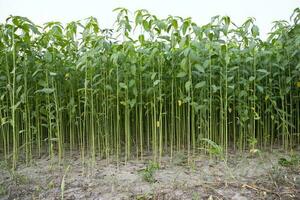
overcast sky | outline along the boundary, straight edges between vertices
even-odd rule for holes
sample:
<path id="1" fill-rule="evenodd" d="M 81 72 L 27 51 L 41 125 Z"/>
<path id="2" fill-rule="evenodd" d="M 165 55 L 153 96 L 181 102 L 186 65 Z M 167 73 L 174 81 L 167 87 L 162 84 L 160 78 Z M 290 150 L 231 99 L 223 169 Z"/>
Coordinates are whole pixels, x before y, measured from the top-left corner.
<path id="1" fill-rule="evenodd" d="M 0 0 L 0 21 L 3 22 L 10 14 L 15 15 L 19 15 L 27 17 L 37 24 L 41 24 L 48 21 L 60 21 L 64 23 L 74 20 L 83 19 L 90 16 L 96 17 L 103 28 L 111 27 L 115 19 L 115 13 L 112 12 L 113 8 L 124 7 L 132 11 L 139 9 L 148 9 L 151 13 L 161 17 L 166 17 L 169 15 L 175 15 L 185 17 L 192 17 L 193 21 L 201 25 L 207 23 L 213 15 L 228 15 L 235 23 L 240 24 L 248 17 L 256 17 L 256 23 L 260 29 L 261 35 L 264 39 L 272 26 L 272 21 L 283 19 L 288 20 L 293 11 L 296 7 L 300 7 L 300 0 L 213 0 L 109 0 L 105 1 L 101 0 L 86 0 L 82 1 L 76 0 Z"/>

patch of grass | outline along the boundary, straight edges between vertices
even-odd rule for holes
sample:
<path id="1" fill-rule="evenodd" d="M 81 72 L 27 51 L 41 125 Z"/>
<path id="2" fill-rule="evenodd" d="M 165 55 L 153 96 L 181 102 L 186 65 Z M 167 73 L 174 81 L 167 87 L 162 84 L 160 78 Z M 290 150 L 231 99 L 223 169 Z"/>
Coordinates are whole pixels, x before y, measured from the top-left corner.
<path id="1" fill-rule="evenodd" d="M 14 171 L 13 170 L 11 174 L 13 179 L 15 183 L 15 184 L 20 185 L 24 184 L 28 184 L 29 182 L 29 180 L 27 176 L 21 174 Z"/>
<path id="2" fill-rule="evenodd" d="M 3 184 L 0 184 L 0 196 L 1 196 L 5 195 L 7 191 L 6 190 L 6 189 Z"/>
<path id="3" fill-rule="evenodd" d="M 300 157 L 295 155 L 293 155 L 288 158 L 279 158 L 278 163 L 280 165 L 286 167 L 296 167 L 300 165 Z"/>
<path id="4" fill-rule="evenodd" d="M 42 188 L 38 185 L 36 185 L 34 189 L 34 191 L 37 195 L 38 194 L 42 191 Z"/>
<path id="5" fill-rule="evenodd" d="M 146 168 L 146 169 L 143 170 L 142 173 L 143 180 L 147 181 L 145 182 L 154 183 L 156 181 L 154 177 L 153 176 L 153 175 L 155 172 L 156 171 L 160 168 L 158 163 L 156 162 L 150 161 Z"/>
<path id="6" fill-rule="evenodd" d="M 9 166 L 8 162 L 4 160 L 5 161 L 0 161 L 0 169 L 6 170 L 10 170 L 11 167 Z"/>
<path id="7" fill-rule="evenodd" d="M 53 180 L 51 180 L 47 185 L 48 190 L 49 189 L 53 189 L 55 186 L 55 184 Z"/>
<path id="8" fill-rule="evenodd" d="M 148 200 L 152 199 L 152 195 L 150 194 L 140 194 L 136 196 L 135 199 L 138 200 Z"/>

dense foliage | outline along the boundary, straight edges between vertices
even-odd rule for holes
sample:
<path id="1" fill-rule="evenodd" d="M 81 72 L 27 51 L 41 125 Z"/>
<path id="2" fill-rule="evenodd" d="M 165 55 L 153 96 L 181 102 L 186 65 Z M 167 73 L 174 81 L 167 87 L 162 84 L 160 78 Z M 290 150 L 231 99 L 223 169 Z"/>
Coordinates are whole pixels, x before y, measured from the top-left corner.
<path id="1" fill-rule="evenodd" d="M 300 143 L 300 24 L 300 8 L 295 9 L 290 22 L 282 21 L 274 21 L 274 27 L 268 38 L 264 41 L 259 38 L 259 29 L 254 23 L 254 19 L 250 18 L 240 26 L 235 25 L 229 17 L 214 16 L 209 24 L 198 26 L 190 18 L 184 19 L 172 16 L 165 19 L 160 19 L 144 10 L 136 10 L 131 22 L 131 14 L 125 9 L 119 8 L 114 30 L 100 28 L 95 18 L 89 18 L 84 21 L 71 22 L 64 26 L 58 22 L 50 22 L 39 27 L 25 17 L 11 16 L 0 27 L 0 152 L 6 160 L 12 158 L 14 168 L 23 151 L 28 164 L 34 155 L 40 155 L 46 151 L 52 159 L 56 153 L 61 161 L 68 152 L 79 151 L 84 162 L 87 157 L 95 161 L 95 155 L 108 158 L 113 155 L 119 160 L 127 160 L 134 156 L 140 158 L 152 151 L 154 161 L 166 153 L 172 156 L 174 151 L 186 150 L 189 157 L 198 152 L 212 141 L 227 152 L 229 148 L 236 150 L 244 150 L 255 147 L 272 149 L 273 147 L 287 149 L 293 148 Z"/>

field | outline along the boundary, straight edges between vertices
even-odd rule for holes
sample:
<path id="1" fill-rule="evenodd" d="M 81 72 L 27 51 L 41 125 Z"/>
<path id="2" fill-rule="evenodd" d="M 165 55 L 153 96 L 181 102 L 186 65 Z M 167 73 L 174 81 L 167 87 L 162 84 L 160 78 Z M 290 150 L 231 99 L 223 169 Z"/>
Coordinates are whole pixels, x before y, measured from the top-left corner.
<path id="1" fill-rule="evenodd" d="M 11 199 L 133 199 L 288 199 L 299 198 L 300 91 L 300 9 L 296 7 L 289 21 L 276 21 L 267 39 L 260 39 L 259 27 L 255 25 L 255 18 L 249 18 L 239 27 L 227 16 L 214 16 L 210 23 L 200 26 L 188 18 L 173 16 L 161 19 L 145 10 L 138 10 L 133 13 L 124 8 L 116 8 L 117 18 L 113 29 L 105 29 L 99 26 L 96 18 L 91 17 L 84 20 L 63 24 L 59 22 L 49 22 L 41 26 L 35 24 L 26 17 L 10 16 L 4 23 L 0 23 L 0 150 L 1 162 L 0 197 Z"/>

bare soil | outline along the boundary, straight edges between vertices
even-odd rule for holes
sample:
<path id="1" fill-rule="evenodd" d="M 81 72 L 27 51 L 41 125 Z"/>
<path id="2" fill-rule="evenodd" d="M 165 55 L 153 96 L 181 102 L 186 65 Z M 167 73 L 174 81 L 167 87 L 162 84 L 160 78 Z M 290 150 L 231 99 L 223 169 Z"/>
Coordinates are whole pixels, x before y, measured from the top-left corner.
<path id="1" fill-rule="evenodd" d="M 235 200 L 258 199 L 300 199 L 300 165 L 285 167 L 280 165 L 277 161 L 281 158 L 288 158 L 289 154 L 277 151 L 271 153 L 265 152 L 253 155 L 249 153 L 231 153 L 226 164 L 223 160 L 202 155 L 191 158 L 189 164 L 184 153 L 176 153 L 172 161 L 167 157 L 163 157 L 159 169 L 153 169 L 153 181 L 146 180 L 144 177 L 151 157 L 144 158 L 144 160 L 133 160 L 126 163 L 117 163 L 106 159 L 98 160 L 93 164 L 88 162 L 83 165 L 77 155 L 73 155 L 64 160 L 64 164 L 60 165 L 55 161 L 51 161 L 46 156 L 35 160 L 29 167 L 22 163 L 14 173 L 1 162 L 0 175 L 0 199 L 18 199 L 22 200 L 31 199 L 62 199 L 62 195 L 65 200 L 80 199 L 168 199 L 176 199 L 180 200 L 189 199 L 231 199 Z"/>

